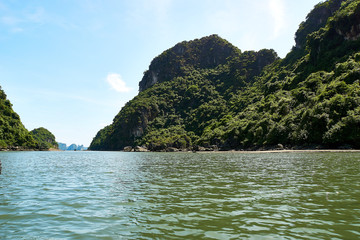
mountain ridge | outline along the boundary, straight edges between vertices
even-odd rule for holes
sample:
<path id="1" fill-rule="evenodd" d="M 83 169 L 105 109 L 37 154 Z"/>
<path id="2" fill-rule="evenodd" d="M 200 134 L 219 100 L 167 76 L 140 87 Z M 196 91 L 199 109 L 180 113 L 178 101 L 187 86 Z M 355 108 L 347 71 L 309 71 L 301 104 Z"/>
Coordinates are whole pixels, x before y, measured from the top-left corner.
<path id="1" fill-rule="evenodd" d="M 359 148 L 360 136 L 360 89 L 359 85 L 360 73 L 360 1 L 329 0 L 316 5 L 299 28 L 295 35 L 296 44 L 284 59 L 279 59 L 273 50 L 247 51 L 243 52 L 226 41 L 215 35 L 192 41 L 179 43 L 153 60 L 139 84 L 139 94 L 125 105 L 114 119 L 113 123 L 98 132 L 90 146 L 90 150 L 120 150 L 127 146 L 141 145 L 153 151 L 162 151 L 170 148 L 193 149 L 212 146 L 217 149 L 257 149 L 280 145 L 288 147 L 309 147 L 313 146 L 330 148 L 347 147 Z M 226 52 L 216 51 L 221 57 L 212 64 L 211 48 L 206 44 L 210 40 L 218 45 L 216 49 L 226 46 L 234 51 Z"/>

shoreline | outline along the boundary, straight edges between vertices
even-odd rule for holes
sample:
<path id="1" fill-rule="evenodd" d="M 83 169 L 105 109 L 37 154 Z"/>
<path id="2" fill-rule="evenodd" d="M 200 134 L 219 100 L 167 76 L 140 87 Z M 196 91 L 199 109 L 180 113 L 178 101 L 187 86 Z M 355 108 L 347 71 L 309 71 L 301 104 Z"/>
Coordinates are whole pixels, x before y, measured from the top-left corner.
<path id="1" fill-rule="evenodd" d="M 138 152 L 157 153 L 203 153 L 201 154 L 208 153 L 217 153 L 215 154 L 224 153 L 249 154 L 268 153 L 360 153 L 360 149 L 275 149 L 273 150 L 205 150 L 193 151 L 189 150 L 167 151 L 132 151 L 130 152 L 135 152 L 140 153 Z M 66 152 L 59 149 L 52 148 L 47 150 L 29 149 L 16 149 L 18 150 L 10 149 L 1 149 L 0 152 L 37 152 L 41 151 L 46 152 Z M 129 152 L 129 151 L 117 150 L 114 151 L 108 150 L 103 152 Z M 93 152 L 102 152 L 101 150 L 96 150 Z M 88 150 L 88 152 L 92 152 L 92 150 Z"/>
<path id="2" fill-rule="evenodd" d="M 267 150 L 205 150 L 195 151 L 183 149 L 184 150 L 172 151 L 149 151 L 151 150 L 143 151 L 135 151 L 113 150 L 87 150 L 90 152 L 112 152 L 145 153 L 199 153 L 214 153 L 218 154 L 225 153 L 248 154 L 267 153 L 360 153 L 360 149 L 287 149 L 279 150 L 281 149 Z"/>
<path id="3" fill-rule="evenodd" d="M 305 149 L 301 150 L 265 150 L 243 151 L 239 150 L 219 151 L 197 151 L 194 153 L 242 153 L 246 154 L 257 153 L 325 153 L 329 152 L 334 153 L 360 153 L 360 150 L 354 149 Z"/>
<path id="4" fill-rule="evenodd" d="M 277 144 L 279 145 L 273 146 L 254 147 L 242 149 L 238 148 L 222 148 L 216 145 L 198 146 L 199 145 L 190 146 L 186 148 L 178 148 L 169 146 L 165 148 L 159 149 L 149 149 L 148 146 L 127 146 L 122 149 L 124 150 L 94 150 L 97 151 L 111 151 L 134 152 L 182 152 L 205 153 L 209 152 L 212 153 L 230 152 L 237 153 L 281 153 L 304 152 L 360 152 L 360 148 L 355 148 L 349 145 L 345 145 L 339 146 L 333 148 L 329 147 L 330 148 L 320 145 L 293 146 L 284 146 L 281 144 Z"/>
<path id="5" fill-rule="evenodd" d="M 0 152 L 54 152 L 61 151 L 63 150 L 53 148 L 47 149 L 32 149 L 18 148 L 14 147 L 16 148 L 4 148 L 0 149 Z"/>

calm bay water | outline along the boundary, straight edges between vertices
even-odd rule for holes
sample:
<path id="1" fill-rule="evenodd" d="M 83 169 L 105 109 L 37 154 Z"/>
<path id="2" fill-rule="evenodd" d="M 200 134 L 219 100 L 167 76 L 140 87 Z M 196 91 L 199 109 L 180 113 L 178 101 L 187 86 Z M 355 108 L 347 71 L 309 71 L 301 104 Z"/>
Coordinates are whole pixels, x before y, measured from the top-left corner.
<path id="1" fill-rule="evenodd" d="M 251 154 L 231 153 L 135 153 L 110 152 L 0 152 L 2 171 L 0 177 L 0 239 L 360 239 L 360 153 L 255 153 Z"/>

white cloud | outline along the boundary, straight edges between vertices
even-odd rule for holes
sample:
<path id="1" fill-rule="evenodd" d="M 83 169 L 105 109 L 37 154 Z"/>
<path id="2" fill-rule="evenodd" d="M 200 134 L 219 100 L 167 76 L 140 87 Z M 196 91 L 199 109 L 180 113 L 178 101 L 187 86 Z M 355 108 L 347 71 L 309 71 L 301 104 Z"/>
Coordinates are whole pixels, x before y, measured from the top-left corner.
<path id="1" fill-rule="evenodd" d="M 0 18 L 0 24 L 4 25 L 8 27 L 12 33 L 17 33 L 25 31 L 25 29 L 29 26 L 36 24 L 41 24 L 45 23 L 45 19 L 44 17 L 45 13 L 44 9 L 41 8 L 37 8 L 33 10 L 31 9 L 25 9 L 22 11 L 7 11 L 6 15 Z M 0 11 L 2 8 L 0 4 L 0 6 Z"/>
<path id="2" fill-rule="evenodd" d="M 274 23 L 273 34 L 272 38 L 276 38 L 280 35 L 281 31 L 285 28 L 286 23 L 285 18 L 285 5 L 284 0 L 269 0 L 268 3 L 270 14 L 273 19 Z"/>
<path id="3" fill-rule="evenodd" d="M 120 92 L 127 92 L 131 91 L 131 88 L 127 87 L 125 83 L 120 75 L 120 74 L 113 73 L 109 73 L 106 80 L 115 91 Z"/>

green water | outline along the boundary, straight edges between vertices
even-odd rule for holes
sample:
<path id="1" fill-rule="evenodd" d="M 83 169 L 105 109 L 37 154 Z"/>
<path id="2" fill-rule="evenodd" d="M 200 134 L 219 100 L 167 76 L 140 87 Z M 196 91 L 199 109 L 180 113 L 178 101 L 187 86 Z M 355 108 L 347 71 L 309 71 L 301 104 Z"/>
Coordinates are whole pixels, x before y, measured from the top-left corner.
<path id="1" fill-rule="evenodd" d="M 1 152 L 0 157 L 2 168 L 0 179 L 0 239 L 360 239 L 360 153 L 258 153 L 250 154 L 228 153 L 132 153 L 110 152 Z"/>

